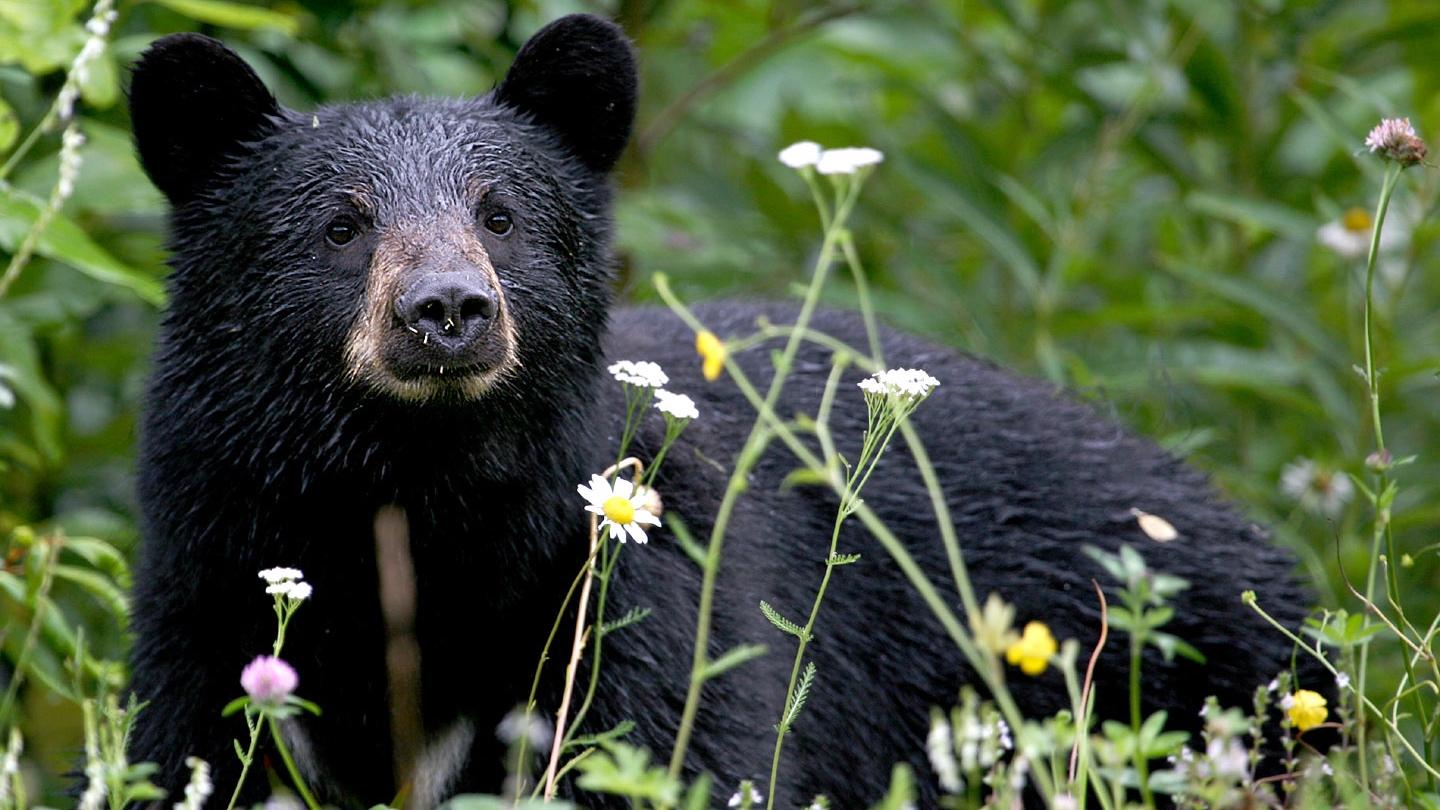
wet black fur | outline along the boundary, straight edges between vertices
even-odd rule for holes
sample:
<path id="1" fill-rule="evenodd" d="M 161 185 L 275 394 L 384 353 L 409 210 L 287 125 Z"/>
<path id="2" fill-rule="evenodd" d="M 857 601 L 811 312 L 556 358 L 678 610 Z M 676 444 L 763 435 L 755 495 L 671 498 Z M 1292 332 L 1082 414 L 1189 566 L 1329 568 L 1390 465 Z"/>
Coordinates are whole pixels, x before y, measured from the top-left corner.
<path id="1" fill-rule="evenodd" d="M 666 312 L 610 308 L 609 171 L 628 135 L 635 91 L 632 55 L 615 27 L 590 17 L 570 17 L 537 35 L 497 95 L 462 102 L 409 98 L 299 112 L 279 110 L 248 69 L 214 41 L 187 35 L 162 39 L 138 64 L 131 99 L 145 168 L 173 201 L 171 302 L 156 352 L 141 445 L 140 485 L 145 537 L 135 592 L 133 689 L 151 705 L 142 713 L 130 756 L 160 763 L 159 784 L 178 791 L 188 754 L 208 759 L 224 792 L 238 774 L 230 743 L 244 724 L 219 716 L 249 658 L 268 651 L 273 622 L 256 570 L 277 564 L 302 567 L 316 592 L 293 623 L 285 654 L 301 674 L 299 694 L 324 706 L 324 718 L 307 722 L 327 776 L 317 788 L 328 800 L 364 806 L 393 797 L 385 677 L 371 525 L 377 508 L 396 503 L 408 510 L 418 576 L 425 723 L 434 734 L 466 715 L 480 732 L 458 790 L 497 791 L 503 754 L 490 729 L 525 697 L 540 645 L 584 553 L 586 521 L 574 486 L 612 461 L 622 404 L 603 367 L 610 358 L 658 360 L 702 411 L 668 460 L 658 485 L 668 504 L 703 539 L 752 414 L 730 383 L 701 381 L 690 333 Z M 885 335 L 890 364 L 925 367 L 944 384 L 914 417 L 944 483 L 979 594 L 996 591 L 1064 637 L 1093 641 L 1099 613 L 1088 581 L 1105 576 L 1078 549 L 1133 543 L 1156 568 L 1191 579 L 1171 629 L 1210 656 L 1206 667 L 1146 661 L 1146 698 L 1190 724 L 1207 693 L 1246 706 L 1251 689 L 1288 664 L 1290 647 L 1239 603 L 1240 591 L 1257 588 L 1286 624 L 1298 624 L 1307 598 L 1291 576 L 1292 563 L 1186 466 L 1049 387 L 900 334 Z M 934 806 L 922 745 L 929 706 L 950 704 L 969 673 L 920 600 L 877 544 L 852 525 L 840 545 L 863 560 L 837 573 L 812 647 L 819 683 L 786 751 L 779 805 L 791 808 L 823 790 L 848 809 L 876 798 L 896 760 L 915 762 L 925 786 L 921 806 Z M 517 325 L 521 372 L 476 402 L 402 403 L 349 383 L 342 344 L 361 309 L 372 229 L 446 208 L 479 216 L 500 205 L 516 219 L 514 235 L 502 241 L 481 229 Z M 758 468 L 731 525 L 717 599 L 713 654 L 748 641 L 770 643 L 773 652 L 709 685 L 688 766 L 716 774 L 723 798 L 739 778 L 764 778 L 792 649 L 756 610 L 760 598 L 800 618 L 819 580 L 834 500 L 819 490 L 779 486 L 795 462 L 774 449 Z M 635 605 L 655 609 L 648 622 L 610 637 L 590 730 L 636 720 L 632 740 L 664 755 L 671 748 L 688 672 L 700 572 L 663 529 L 644 547 L 627 547 L 613 589 L 612 617 Z M 865 493 L 945 593 L 952 593 L 924 491 L 903 448 L 895 449 Z M 805 350 L 779 410 L 813 412 L 830 363 L 827 352 Z M 365 196 L 375 213 L 357 248 L 338 252 L 323 241 L 326 222 L 349 209 L 348 192 Z M 758 316 L 793 318 L 787 306 L 719 303 L 698 310 L 721 336 L 749 332 Z M 1026 713 L 1036 717 L 1065 705 L 1062 679 L 1054 673 L 1011 679 Z M 1123 716 L 1126 661 L 1116 638 L 1097 671 L 1102 712 Z M 854 448 L 865 422 L 861 399 L 847 378 L 833 427 Z M 1165 516 L 1183 536 L 1160 546 L 1138 530 L 1131 507 Z M 860 345 L 863 331 L 853 315 L 822 313 L 819 328 Z M 758 348 L 738 358 L 748 372 L 764 380 L 768 351 Z M 553 712 L 559 692 L 553 676 L 543 688 L 541 711 Z M 196 108 L 229 110 L 221 122 L 189 121 Z M 180 93 L 191 75 L 203 76 L 205 93 Z M 263 796 L 263 780 L 252 775 L 248 798 Z"/>

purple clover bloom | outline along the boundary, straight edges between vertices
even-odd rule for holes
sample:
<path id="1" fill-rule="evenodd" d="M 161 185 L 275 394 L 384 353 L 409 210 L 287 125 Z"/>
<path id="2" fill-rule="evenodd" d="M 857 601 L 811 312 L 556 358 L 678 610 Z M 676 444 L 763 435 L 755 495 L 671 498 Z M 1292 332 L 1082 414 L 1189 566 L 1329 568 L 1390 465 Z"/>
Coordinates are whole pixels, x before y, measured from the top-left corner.
<path id="1" fill-rule="evenodd" d="M 241 683 L 247 694 L 255 701 L 270 705 L 282 704 L 293 692 L 298 684 L 298 676 L 294 668 L 280 658 L 272 656 L 259 656 L 244 668 L 241 677 Z"/>

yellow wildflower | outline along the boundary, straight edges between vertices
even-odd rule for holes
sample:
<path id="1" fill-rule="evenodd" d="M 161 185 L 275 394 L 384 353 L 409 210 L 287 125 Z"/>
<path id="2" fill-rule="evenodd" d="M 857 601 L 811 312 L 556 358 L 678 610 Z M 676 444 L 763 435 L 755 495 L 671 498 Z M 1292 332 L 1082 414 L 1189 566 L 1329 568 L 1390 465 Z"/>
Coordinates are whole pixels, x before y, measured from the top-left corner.
<path id="1" fill-rule="evenodd" d="M 1009 664 L 1018 666 L 1025 674 L 1033 676 L 1041 674 L 1046 668 L 1050 659 L 1058 650 L 1058 645 L 1047 625 L 1038 621 L 1031 621 L 1025 626 L 1022 637 L 1007 648 L 1006 659 Z"/>
<path id="2" fill-rule="evenodd" d="M 723 342 L 712 332 L 705 330 L 697 333 L 695 343 L 696 351 L 703 359 L 702 373 L 706 380 L 712 381 L 718 378 L 723 368 L 727 354 L 726 348 Z"/>
<path id="3" fill-rule="evenodd" d="M 1327 701 L 1325 697 L 1311 690 L 1302 689 L 1296 691 L 1285 700 L 1287 716 L 1292 724 L 1302 733 L 1325 722 L 1328 716 Z"/>

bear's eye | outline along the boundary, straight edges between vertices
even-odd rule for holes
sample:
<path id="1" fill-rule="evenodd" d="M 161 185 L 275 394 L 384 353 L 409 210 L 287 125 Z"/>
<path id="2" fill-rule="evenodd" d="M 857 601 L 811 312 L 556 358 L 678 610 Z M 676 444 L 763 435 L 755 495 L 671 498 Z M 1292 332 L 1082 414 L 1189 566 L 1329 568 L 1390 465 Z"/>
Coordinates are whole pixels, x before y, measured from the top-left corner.
<path id="1" fill-rule="evenodd" d="M 354 221 L 346 217 L 337 217 L 328 224 L 325 231 L 326 239 L 334 246 L 342 246 L 354 240 L 358 233 L 358 228 Z"/>
<path id="2" fill-rule="evenodd" d="M 509 214 L 498 212 L 486 216 L 483 222 L 485 228 L 495 234 L 503 236 L 511 231 L 513 227 L 513 222 Z"/>

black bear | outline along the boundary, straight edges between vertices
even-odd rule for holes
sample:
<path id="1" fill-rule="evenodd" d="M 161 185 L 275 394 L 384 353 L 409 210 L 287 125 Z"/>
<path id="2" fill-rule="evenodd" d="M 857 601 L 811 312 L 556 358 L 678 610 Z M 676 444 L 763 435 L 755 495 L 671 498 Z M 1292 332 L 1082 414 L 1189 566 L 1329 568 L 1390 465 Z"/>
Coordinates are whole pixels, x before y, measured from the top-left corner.
<path id="1" fill-rule="evenodd" d="M 699 537 L 707 532 L 751 412 L 733 384 L 702 380 L 691 331 L 667 311 L 613 308 L 609 173 L 627 143 L 638 91 L 632 48 L 616 25 L 591 16 L 569 16 L 536 33 L 493 93 L 466 100 L 403 99 L 284 110 L 244 62 L 216 40 L 184 33 L 159 39 L 135 65 L 130 101 L 137 147 L 147 173 L 172 202 L 170 302 L 154 357 L 138 465 L 144 537 L 134 599 L 133 692 L 147 702 L 130 745 L 132 760 L 159 763 L 158 784 L 177 791 L 190 754 L 209 760 L 222 791 L 239 775 L 231 744 L 244 725 L 219 713 L 237 693 L 243 665 L 268 649 L 273 629 L 257 570 L 298 566 L 315 590 L 290 629 L 285 656 L 300 673 L 300 694 L 325 710 L 289 726 L 301 767 L 323 801 L 363 807 L 395 796 L 383 617 L 377 593 L 376 512 L 391 504 L 406 510 L 413 567 L 423 733 L 437 753 L 412 797 L 420 805 L 457 792 L 499 790 L 505 754 L 492 729 L 526 697 L 541 644 L 587 549 L 587 520 L 575 487 L 612 462 L 624 409 L 620 388 L 603 373 L 611 359 L 657 360 L 702 412 L 667 461 L 656 488 Z M 1206 694 L 1246 705 L 1253 687 L 1289 665 L 1290 645 L 1241 605 L 1241 591 L 1258 588 L 1285 624 L 1299 624 L 1306 600 L 1289 560 L 1180 462 L 1044 385 L 898 333 L 884 333 L 885 354 L 894 365 L 922 366 L 943 383 L 913 417 L 940 474 L 979 594 L 998 593 L 1063 637 L 1094 643 L 1099 613 L 1089 579 L 1110 583 L 1080 547 L 1134 544 L 1155 568 L 1190 579 L 1170 629 L 1208 656 L 1205 667 L 1146 659 L 1148 705 L 1192 721 Z M 883 793 L 893 762 L 913 761 L 922 775 L 929 706 L 951 704 L 971 673 L 902 573 L 862 528 L 847 525 L 840 547 L 864 556 L 835 577 L 812 647 L 821 682 L 789 741 L 778 781 L 778 806 L 794 807 L 823 792 L 844 808 L 862 807 Z M 835 500 L 814 487 L 781 486 L 796 462 L 777 445 L 760 462 L 729 528 L 711 641 L 714 656 L 742 642 L 772 642 L 771 653 L 708 684 L 686 766 L 726 785 L 766 775 L 792 653 L 756 607 L 763 598 L 794 617 L 810 603 L 822 569 Z M 700 571 L 664 528 L 617 569 L 609 615 L 647 606 L 654 615 L 610 639 L 587 729 L 636 721 L 628 739 L 664 756 L 673 744 L 689 671 Z M 915 466 L 901 448 L 888 455 L 865 497 L 939 584 L 949 571 Z M 805 347 L 778 411 L 814 412 L 829 367 L 829 350 Z M 790 306 L 719 303 L 696 310 L 723 337 L 795 317 Z M 1068 703 L 1054 672 L 1012 679 L 1025 713 L 1040 717 Z M 1123 717 L 1127 658 L 1113 642 L 1099 664 L 1100 711 Z M 837 398 L 832 423 L 852 457 L 866 420 L 859 394 Z M 864 340 L 858 317 L 822 311 L 815 326 L 858 345 Z M 1161 545 L 1139 531 L 1133 508 L 1165 517 L 1181 536 Z M 769 379 L 767 346 L 733 357 L 753 378 Z M 560 665 L 548 667 L 540 711 L 557 709 Z M 253 772 L 242 798 L 264 796 L 264 780 Z M 636 439 L 642 455 L 659 444 L 656 427 Z M 934 779 L 924 778 L 921 806 L 935 806 Z"/>

